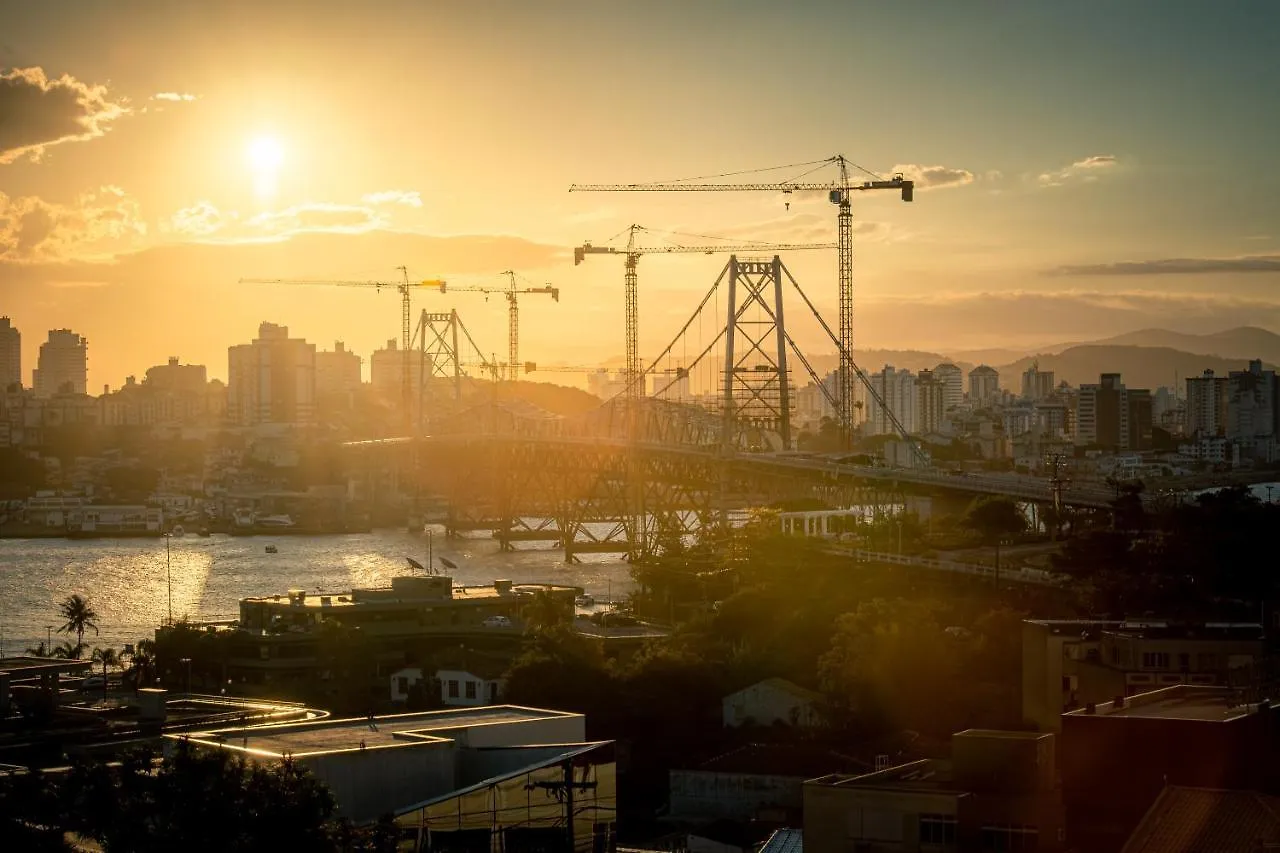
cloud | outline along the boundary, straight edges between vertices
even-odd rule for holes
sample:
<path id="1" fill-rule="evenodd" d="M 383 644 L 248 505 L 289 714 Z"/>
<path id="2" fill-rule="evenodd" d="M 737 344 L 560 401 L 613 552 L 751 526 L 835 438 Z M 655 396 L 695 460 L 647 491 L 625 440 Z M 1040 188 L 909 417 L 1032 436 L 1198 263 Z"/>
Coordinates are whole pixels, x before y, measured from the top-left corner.
<path id="1" fill-rule="evenodd" d="M 197 100 L 197 96 L 189 93 L 167 92 L 161 92 L 152 96 L 151 100 L 159 101 L 182 102 L 188 102 Z"/>
<path id="2" fill-rule="evenodd" d="M 1064 265 L 1049 271 L 1050 275 L 1096 276 L 1233 273 L 1280 273 L 1280 254 L 1243 256 L 1230 258 L 1177 258 L 1076 265 Z"/>
<path id="3" fill-rule="evenodd" d="M 11 198 L 0 192 L 0 261 L 19 263 L 46 263 L 99 257 L 136 248 L 148 230 L 137 202 L 118 186 L 103 186 L 97 190 L 81 194 L 68 204 L 52 203 L 36 197 Z"/>
<path id="4" fill-rule="evenodd" d="M 235 214 L 225 215 L 209 201 L 201 201 L 189 207 L 181 209 L 172 215 L 167 223 L 162 226 L 162 230 L 182 236 L 201 238 L 211 236 L 224 228 L 235 218 Z"/>
<path id="5" fill-rule="evenodd" d="M 1100 173 L 1116 168 L 1119 164 L 1119 159 L 1114 155 L 1094 155 L 1078 160 L 1059 170 L 1040 174 L 1036 180 L 1042 187 L 1057 187 L 1076 182 L 1093 182 L 1097 180 Z"/>
<path id="6" fill-rule="evenodd" d="M 375 211 L 368 207 L 329 203 L 305 203 L 279 211 L 271 211 L 258 214 L 245 220 L 246 227 L 267 236 L 286 238 L 294 234 L 310 232 L 341 233 L 360 233 L 377 229 L 386 224 L 384 219 Z"/>
<path id="7" fill-rule="evenodd" d="M 0 76 L 0 164 L 11 163 L 24 156 L 39 161 L 48 147 L 67 142 L 89 140 L 103 135 L 109 128 L 110 123 L 129 111 L 124 102 L 111 100 L 105 86 L 85 84 L 68 75 L 50 80 L 40 67 L 14 69 Z"/>
<path id="8" fill-rule="evenodd" d="M 417 208 L 423 207 L 419 191 L 390 190 L 367 194 L 360 199 L 367 204 L 375 205 L 394 204 L 399 204 Z"/>
<path id="9" fill-rule="evenodd" d="M 891 172 L 900 173 L 907 179 L 914 181 L 916 189 L 934 189 L 961 186 L 973 183 L 975 179 L 974 173 L 968 170 L 935 165 L 928 166 L 911 164 L 899 164 L 892 167 Z"/>

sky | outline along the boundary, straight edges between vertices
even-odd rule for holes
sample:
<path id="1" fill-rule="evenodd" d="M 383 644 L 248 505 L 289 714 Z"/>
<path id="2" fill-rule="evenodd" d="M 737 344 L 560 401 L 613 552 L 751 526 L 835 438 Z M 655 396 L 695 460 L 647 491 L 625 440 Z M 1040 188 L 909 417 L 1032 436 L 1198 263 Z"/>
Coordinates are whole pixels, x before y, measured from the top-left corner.
<path id="1" fill-rule="evenodd" d="M 260 321 L 278 322 L 326 349 L 339 339 L 363 357 L 399 334 L 399 299 L 388 289 L 240 284 L 247 276 L 395 281 L 403 264 L 413 279 L 444 278 L 456 287 L 501 286 L 503 269 L 561 288 L 560 301 L 530 296 L 521 301 L 521 359 L 587 365 L 623 355 L 622 259 L 596 256 L 575 267 L 571 249 L 585 240 L 623 246 L 628 225 L 646 225 L 649 244 L 709 242 L 665 233 L 775 242 L 835 240 L 835 209 L 818 193 L 569 193 L 571 183 L 624 183 L 737 173 L 731 180 L 791 178 L 813 167 L 750 172 L 842 154 L 874 174 L 901 172 L 919 186 L 911 205 L 886 192 L 855 197 L 855 338 L 860 348 L 953 350 L 1044 345 L 1154 327 L 1206 333 L 1244 324 L 1280 330 L 1280 177 L 1277 173 L 1280 5 L 1267 1 L 1004 2 L 681 0 L 458 0 L 454 2 L 0 0 L 0 308 L 22 332 L 25 378 L 47 329 L 69 327 L 89 339 L 90 387 L 114 386 L 173 355 L 226 377 L 227 346 L 252 339 Z M 725 264 L 725 255 L 677 255 L 640 261 L 640 350 L 651 356 L 670 340 Z M 417 293 L 414 311 L 456 308 L 484 350 L 506 352 L 506 303 L 499 295 Z M 834 325 L 837 263 L 831 250 L 788 253 L 787 266 Z M 831 352 L 815 322 L 788 306 L 801 347 Z"/>

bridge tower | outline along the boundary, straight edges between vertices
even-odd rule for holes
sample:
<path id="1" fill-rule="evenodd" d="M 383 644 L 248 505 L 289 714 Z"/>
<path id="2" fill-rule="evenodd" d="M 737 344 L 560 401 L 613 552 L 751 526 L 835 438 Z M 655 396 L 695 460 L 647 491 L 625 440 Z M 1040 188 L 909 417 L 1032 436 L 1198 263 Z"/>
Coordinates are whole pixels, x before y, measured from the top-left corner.
<path id="1" fill-rule="evenodd" d="M 775 445 L 769 450 L 791 449 L 791 393 L 787 362 L 787 337 L 784 318 L 783 297 L 784 268 L 778 255 L 770 259 L 740 259 L 734 254 L 728 261 L 728 297 L 722 401 L 724 443 L 728 443 L 735 427 L 756 433 L 762 446 Z"/>

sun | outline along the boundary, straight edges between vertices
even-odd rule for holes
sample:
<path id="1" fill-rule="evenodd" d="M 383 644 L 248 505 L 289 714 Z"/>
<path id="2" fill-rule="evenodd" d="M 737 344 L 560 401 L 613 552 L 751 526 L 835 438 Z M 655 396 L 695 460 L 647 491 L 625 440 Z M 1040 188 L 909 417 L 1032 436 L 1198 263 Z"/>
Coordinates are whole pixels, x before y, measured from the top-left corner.
<path id="1" fill-rule="evenodd" d="M 285 149 L 278 138 L 270 136 L 259 136 L 250 140 L 246 147 L 246 157 L 253 177 L 255 192 L 260 196 L 270 196 L 275 194 L 278 182 L 278 175 L 285 158 Z"/>

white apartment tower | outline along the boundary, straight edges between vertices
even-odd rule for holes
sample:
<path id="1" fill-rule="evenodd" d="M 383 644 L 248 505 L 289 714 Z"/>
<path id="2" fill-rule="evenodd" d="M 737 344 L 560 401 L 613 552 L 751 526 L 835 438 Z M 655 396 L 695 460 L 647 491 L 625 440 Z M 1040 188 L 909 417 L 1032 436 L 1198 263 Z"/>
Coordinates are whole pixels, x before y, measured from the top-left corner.
<path id="1" fill-rule="evenodd" d="M 943 394 L 943 404 L 944 412 L 959 407 L 963 404 L 964 390 L 964 375 L 962 370 L 953 363 L 943 363 L 936 366 L 932 372 L 934 379 L 942 384 Z"/>
<path id="2" fill-rule="evenodd" d="M 316 376 L 315 367 L 315 346 L 302 339 L 290 339 L 287 327 L 265 322 L 260 325 L 258 338 L 250 343 L 229 347 L 228 418 L 243 427 L 266 423 L 309 424 L 314 418 Z"/>
<path id="3" fill-rule="evenodd" d="M 872 375 L 869 380 L 887 407 L 909 435 L 918 432 L 917 415 L 916 377 L 909 371 L 896 369 L 886 364 L 883 370 Z M 866 410 L 865 430 L 867 435 L 892 434 L 896 432 L 893 422 L 878 403 L 868 394 Z"/>
<path id="4" fill-rule="evenodd" d="M 935 371 L 921 370 L 917 377 L 915 384 L 917 395 L 916 417 L 918 430 L 921 434 L 942 433 L 947 403 L 947 383 Z"/>
<path id="5" fill-rule="evenodd" d="M 1213 370 L 1205 370 L 1201 377 L 1187 377 L 1186 382 L 1186 430 L 1188 434 L 1200 437 L 1221 437 L 1225 435 L 1227 426 L 1228 377 L 1216 377 Z"/>
<path id="6" fill-rule="evenodd" d="M 1052 395 L 1055 389 L 1055 375 L 1053 371 L 1041 371 L 1038 366 L 1038 362 L 1033 362 L 1029 368 L 1022 374 L 1022 381 L 1021 396 L 1025 399 L 1033 401 L 1044 399 Z"/>
<path id="7" fill-rule="evenodd" d="M 33 373 L 33 387 L 37 397 L 48 398 L 65 391 L 77 394 L 85 394 L 87 390 L 87 340 L 68 329 L 49 330 L 47 341 L 40 346 L 37 366 Z"/>
<path id="8" fill-rule="evenodd" d="M 9 316 L 1 316 L 0 321 L 0 393 L 14 383 L 21 384 L 22 380 L 21 365 L 21 336 L 19 330 L 12 325 Z"/>
<path id="9" fill-rule="evenodd" d="M 317 351 L 315 355 L 316 387 L 317 394 L 324 395 L 342 394 L 358 389 L 361 383 L 361 360 L 359 356 L 347 349 L 342 341 L 336 341 L 332 351 Z"/>
<path id="10" fill-rule="evenodd" d="M 969 395 L 971 404 L 978 407 L 985 406 L 997 400 L 1000 394 L 998 370 L 986 365 L 979 365 L 969 372 Z"/>

